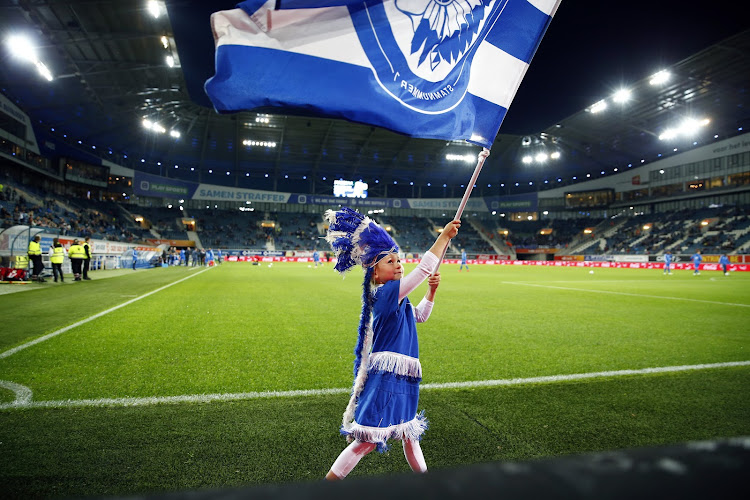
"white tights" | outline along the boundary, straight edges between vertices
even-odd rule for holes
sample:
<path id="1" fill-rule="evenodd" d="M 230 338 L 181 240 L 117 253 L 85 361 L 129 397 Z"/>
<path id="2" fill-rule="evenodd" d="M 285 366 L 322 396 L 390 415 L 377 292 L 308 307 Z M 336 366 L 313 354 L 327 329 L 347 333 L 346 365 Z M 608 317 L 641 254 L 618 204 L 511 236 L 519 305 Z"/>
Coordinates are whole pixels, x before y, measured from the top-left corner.
<path id="1" fill-rule="evenodd" d="M 341 453 L 332 466 L 330 470 L 338 479 L 342 479 L 346 477 L 362 458 L 371 452 L 376 448 L 376 444 L 372 443 L 358 441 L 354 441 L 346 448 Z M 403 440 L 404 454 L 408 463 L 413 471 L 419 473 L 423 473 L 427 472 L 427 468 L 419 442 L 415 440 Z"/>

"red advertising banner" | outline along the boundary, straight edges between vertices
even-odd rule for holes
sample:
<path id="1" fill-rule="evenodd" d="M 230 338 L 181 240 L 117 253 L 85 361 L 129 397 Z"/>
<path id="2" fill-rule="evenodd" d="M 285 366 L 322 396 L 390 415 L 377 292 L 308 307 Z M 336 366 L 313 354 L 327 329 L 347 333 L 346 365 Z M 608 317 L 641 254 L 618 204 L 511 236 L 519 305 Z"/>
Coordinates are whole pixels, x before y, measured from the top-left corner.
<path id="1" fill-rule="evenodd" d="M 663 269 L 665 263 L 657 262 L 611 262 L 607 261 L 601 262 L 583 261 L 581 256 L 561 256 L 565 257 L 581 257 L 581 259 L 569 260 L 556 260 L 552 261 L 544 260 L 500 260 L 468 259 L 467 263 L 473 265 L 498 265 L 531 266 L 571 267 L 592 268 L 646 269 Z M 308 257 L 262 256 L 243 256 L 229 255 L 224 259 L 228 262 L 250 262 L 255 261 L 271 263 L 280 262 L 293 262 L 312 263 L 313 259 Z M 750 259 L 747 264 L 733 263 L 729 265 L 729 271 L 750 271 Z M 693 270 L 693 263 L 687 262 L 683 263 L 672 263 L 671 268 L 675 270 Z M 721 271 L 719 264 L 709 263 L 701 264 L 700 271 Z M 444 259 L 443 264 L 461 264 L 461 259 Z M 418 263 L 420 259 L 403 259 L 402 263 Z M 331 265 L 336 261 L 330 260 Z"/>

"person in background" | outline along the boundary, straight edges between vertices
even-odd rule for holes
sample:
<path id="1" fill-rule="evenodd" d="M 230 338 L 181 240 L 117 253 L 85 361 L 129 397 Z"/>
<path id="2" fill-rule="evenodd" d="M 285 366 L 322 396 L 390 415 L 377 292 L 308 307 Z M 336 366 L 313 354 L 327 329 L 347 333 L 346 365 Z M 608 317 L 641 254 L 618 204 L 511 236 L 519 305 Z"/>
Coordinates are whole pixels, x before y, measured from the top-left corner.
<path id="1" fill-rule="evenodd" d="M 222 253 L 220 249 L 217 249 L 216 254 L 216 261 L 217 265 L 220 265 L 222 262 Z"/>
<path id="2" fill-rule="evenodd" d="M 88 272 L 90 268 L 91 256 L 92 256 L 90 240 L 90 237 L 86 237 L 84 241 L 83 246 L 86 256 L 83 261 L 82 274 L 82 280 L 89 280 L 92 279 L 88 277 Z"/>
<path id="3" fill-rule="evenodd" d="M 70 258 L 71 262 L 72 271 L 74 275 L 74 281 L 81 281 L 81 274 L 83 262 L 85 258 L 85 251 L 84 247 L 80 243 L 80 242 L 77 238 L 73 240 L 73 244 L 69 247 L 68 252 L 68 257 Z"/>
<path id="4" fill-rule="evenodd" d="M 32 281 L 38 281 L 43 282 L 44 280 L 41 276 L 44 266 L 42 259 L 42 252 L 40 243 L 41 239 L 40 235 L 35 235 L 33 239 L 29 242 L 27 254 L 32 265 L 32 275 L 31 277 Z"/>
<path id="5" fill-rule="evenodd" d="M 132 253 L 132 269 L 135 270 L 136 270 L 137 261 L 138 257 L 138 253 L 136 248 L 134 247 L 133 246 Z"/>
<path id="6" fill-rule="evenodd" d="M 53 271 L 54 282 L 58 282 L 58 274 L 60 281 L 64 283 L 64 278 L 62 268 L 62 264 L 67 253 L 65 249 L 59 241 L 59 238 L 54 238 L 53 243 L 49 251 L 49 256 Z"/>
<path id="7" fill-rule="evenodd" d="M 671 252 L 667 251 L 666 251 L 663 257 L 665 262 L 664 269 L 664 274 L 672 275 L 671 268 L 672 256 Z"/>
<path id="8" fill-rule="evenodd" d="M 461 249 L 461 263 L 459 269 L 459 273 L 463 268 L 465 266 L 468 273 L 469 269 L 467 262 L 467 257 L 465 249 Z"/>
<path id="9" fill-rule="evenodd" d="M 316 269 L 318 266 L 320 261 L 320 257 L 319 253 L 316 248 L 313 253 L 313 258 L 315 265 Z"/>
<path id="10" fill-rule="evenodd" d="M 700 270 L 700 265 L 702 261 L 701 251 L 697 250 L 696 252 L 691 258 L 694 268 L 694 276 L 699 275 L 700 273 L 699 268 Z"/>
<path id="11" fill-rule="evenodd" d="M 729 275 L 729 270 L 728 265 L 729 267 L 730 262 L 726 254 L 722 254 L 719 260 L 719 264 L 721 265 L 724 275 L 727 276 Z"/>
<path id="12" fill-rule="evenodd" d="M 179 265 L 187 265 L 186 254 L 186 253 L 185 249 L 180 249 L 179 254 Z"/>

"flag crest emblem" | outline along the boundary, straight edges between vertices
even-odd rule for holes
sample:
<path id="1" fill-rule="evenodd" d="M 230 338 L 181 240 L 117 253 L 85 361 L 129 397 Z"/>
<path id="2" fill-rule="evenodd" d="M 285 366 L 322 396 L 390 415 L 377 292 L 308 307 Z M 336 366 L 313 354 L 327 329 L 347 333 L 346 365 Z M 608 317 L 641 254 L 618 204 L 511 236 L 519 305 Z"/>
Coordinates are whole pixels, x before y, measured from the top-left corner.
<path id="1" fill-rule="evenodd" d="M 460 103 L 466 93 L 470 76 L 470 69 L 475 49 L 490 29 L 485 29 L 489 20 L 497 18 L 502 6 L 508 0 L 397 0 L 393 3 L 376 0 L 349 7 L 352 20 L 363 48 L 369 59 L 381 88 L 394 99 L 416 112 L 429 114 L 446 112 Z"/>

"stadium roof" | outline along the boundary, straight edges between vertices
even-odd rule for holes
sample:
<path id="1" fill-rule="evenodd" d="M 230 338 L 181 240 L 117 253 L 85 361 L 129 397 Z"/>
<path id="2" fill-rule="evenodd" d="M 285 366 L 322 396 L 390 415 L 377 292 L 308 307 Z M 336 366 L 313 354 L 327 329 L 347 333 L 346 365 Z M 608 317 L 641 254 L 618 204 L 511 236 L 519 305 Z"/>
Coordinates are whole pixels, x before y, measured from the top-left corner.
<path id="1" fill-rule="evenodd" d="M 446 159 L 446 155 L 476 155 L 479 147 L 410 138 L 378 128 L 339 120 L 247 112 L 220 116 L 211 109 L 201 85 L 213 72 L 213 44 L 207 18 L 211 11 L 232 8 L 235 2 L 169 0 L 158 19 L 149 14 L 146 1 L 62 0 L 16 0 L 0 5 L 0 36 L 4 43 L 13 34 L 27 34 L 53 79 L 45 81 L 32 66 L 18 61 L 3 42 L 0 70 L 0 91 L 31 116 L 42 144 L 67 143 L 78 149 L 135 169 L 190 180 L 252 188 L 330 194 L 332 178 L 363 179 L 377 196 L 387 184 L 389 196 L 440 196 L 461 194 L 444 191 L 443 184 L 457 187 L 469 180 L 471 164 Z M 569 0 L 560 7 L 495 142 L 479 183 L 483 195 L 518 193 L 604 175 L 713 141 L 736 135 L 749 120 L 747 87 L 750 81 L 750 30 L 740 14 L 729 15 L 734 3 L 718 1 L 687 16 L 685 2 L 630 2 L 630 14 L 602 10 L 605 2 Z M 611 97 L 621 84 L 631 91 L 631 101 L 616 104 Z M 666 68 L 672 76 L 663 84 L 650 85 L 653 72 Z M 661 20 L 667 7 L 681 9 L 672 24 Z M 689 117 L 699 130 L 690 135 L 679 129 Z M 163 126 L 166 134 L 144 128 L 144 118 Z M 559 159 L 534 160 L 542 152 L 560 152 Z M 608 109 L 593 114 L 591 106 L 604 99 Z M 634 34 L 636 19 L 650 32 Z M 174 68 L 167 64 L 167 56 L 174 57 Z M 169 135 L 171 129 L 179 132 L 179 139 Z M 67 151 L 59 146 L 47 153 Z"/>

